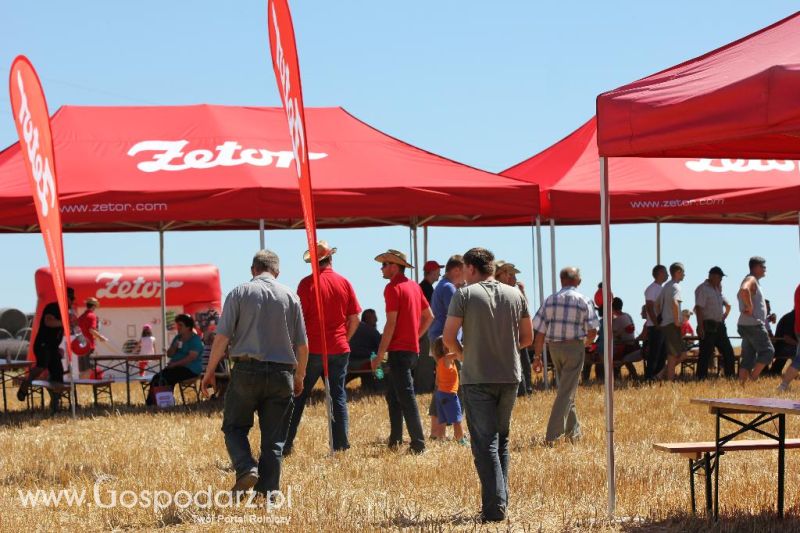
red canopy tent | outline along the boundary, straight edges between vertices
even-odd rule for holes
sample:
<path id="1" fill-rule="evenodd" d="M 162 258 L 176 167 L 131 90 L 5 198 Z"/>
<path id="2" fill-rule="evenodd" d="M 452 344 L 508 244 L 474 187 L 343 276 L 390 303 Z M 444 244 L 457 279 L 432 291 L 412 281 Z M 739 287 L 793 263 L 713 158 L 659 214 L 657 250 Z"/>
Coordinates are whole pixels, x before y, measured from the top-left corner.
<path id="1" fill-rule="evenodd" d="M 598 146 L 601 155 L 608 157 L 686 157 L 797 158 L 800 151 L 800 110 L 796 98 L 800 91 L 800 11 L 768 27 L 702 56 L 600 95 L 597 99 L 597 114 L 599 122 Z"/>
<path id="2" fill-rule="evenodd" d="M 52 122 L 64 231 L 126 231 L 148 229 L 236 229 L 257 227 L 259 219 L 266 219 L 268 226 L 280 228 L 302 227 L 302 215 L 283 109 L 269 108 L 197 105 L 168 107 L 62 107 L 53 115 Z M 514 215 L 527 219 L 538 210 L 538 188 L 449 160 L 402 142 L 358 120 L 342 108 L 308 108 L 307 113 L 309 141 L 313 170 L 316 211 L 320 228 L 401 224 L 414 225 L 458 223 L 493 226 L 492 218 Z M 0 231 L 36 231 L 36 218 L 18 143 L 0 153 Z"/>
<path id="3" fill-rule="evenodd" d="M 796 159 L 800 158 L 800 111 L 795 100 L 800 88 L 800 12 L 744 38 L 697 58 L 598 96 L 597 107 L 603 249 L 603 269 L 605 354 L 611 353 L 610 318 L 610 240 L 609 157 L 698 157 Z M 615 507 L 615 482 L 613 432 L 613 375 L 606 364 L 606 419 L 609 501 L 609 514 L 613 516 Z M 786 194 L 796 210 L 800 210 L 800 187 L 777 188 Z M 776 188 L 760 191 L 763 196 L 775 194 Z M 779 515 L 783 512 L 782 501 L 779 505 Z"/>
<path id="4" fill-rule="evenodd" d="M 672 159 L 616 158 L 609 161 L 609 173 L 615 177 L 609 188 L 610 206 L 615 222 L 649 222 L 764 223 L 797 224 L 798 197 L 785 193 L 800 182 L 800 162 L 790 160 Z M 598 156 L 596 119 L 592 118 L 570 135 L 538 154 L 503 171 L 502 175 L 540 185 L 540 217 L 564 224 L 597 224 L 600 220 L 600 189 L 597 177 L 600 169 Z"/>

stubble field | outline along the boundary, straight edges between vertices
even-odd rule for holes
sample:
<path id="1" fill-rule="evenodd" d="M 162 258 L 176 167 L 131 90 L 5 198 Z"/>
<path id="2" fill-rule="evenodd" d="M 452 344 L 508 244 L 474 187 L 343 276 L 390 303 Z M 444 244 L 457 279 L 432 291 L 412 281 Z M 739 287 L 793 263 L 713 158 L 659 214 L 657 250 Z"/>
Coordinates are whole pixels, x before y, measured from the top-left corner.
<path id="1" fill-rule="evenodd" d="M 350 405 L 351 451 L 329 457 L 323 405 L 320 400 L 307 407 L 292 457 L 285 459 L 282 481 L 285 500 L 266 510 L 263 498 L 232 508 L 225 494 L 234 481 L 222 437 L 220 403 L 209 402 L 169 411 L 145 411 L 141 406 L 85 410 L 73 421 L 66 412 L 54 416 L 14 412 L 3 419 L 0 434 L 0 531 L 55 531 L 142 530 L 209 531 L 267 529 L 294 531 L 423 530 L 552 531 L 787 531 L 800 529 L 797 493 L 800 488 L 800 454 L 789 450 L 786 455 L 786 519 L 781 523 L 774 518 L 777 461 L 776 452 L 731 453 L 723 457 L 720 475 L 722 520 L 717 524 L 689 513 L 688 460 L 652 451 L 654 441 L 713 440 L 714 420 L 703 407 L 688 403 L 694 397 L 775 396 L 776 378 L 767 378 L 744 389 L 728 380 L 648 385 L 623 385 L 615 392 L 618 493 L 617 521 L 606 521 L 606 463 L 602 385 L 581 386 L 577 401 L 585 438 L 577 444 L 563 444 L 551 449 L 541 444 L 554 393 L 539 391 L 518 401 L 513 412 L 510 477 L 511 502 L 508 522 L 484 526 L 475 521 L 479 507 L 479 488 L 470 450 L 451 442 L 433 443 L 421 457 L 387 450 L 388 422 L 384 398 L 353 393 Z M 25 506 L 19 491 L 58 491 L 64 489 L 85 493 L 83 503 Z M 787 417 L 787 437 L 798 435 L 797 420 Z M 702 508 L 702 480 L 698 479 L 698 504 Z M 258 431 L 254 429 L 250 440 L 258 450 Z M 429 395 L 417 399 L 424 413 Z M 124 387 L 118 386 L 114 397 L 124 399 Z"/>

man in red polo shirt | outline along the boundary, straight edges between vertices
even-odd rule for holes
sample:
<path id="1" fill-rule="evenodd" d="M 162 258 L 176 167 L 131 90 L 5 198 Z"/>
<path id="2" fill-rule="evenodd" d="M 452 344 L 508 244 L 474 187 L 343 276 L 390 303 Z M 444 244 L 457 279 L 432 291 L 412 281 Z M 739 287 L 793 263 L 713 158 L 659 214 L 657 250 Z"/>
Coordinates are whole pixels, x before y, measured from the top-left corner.
<path id="1" fill-rule="evenodd" d="M 336 452 L 349 449 L 348 432 L 349 421 L 345 383 L 350 353 L 349 340 L 358 328 L 361 309 L 351 283 L 332 269 L 332 256 L 338 249 L 330 247 L 326 241 L 318 241 L 317 254 L 320 270 L 320 291 L 324 305 L 325 339 L 328 355 L 329 380 L 333 418 L 333 447 Z M 302 393 L 295 401 L 288 434 L 283 451 L 284 456 L 290 454 L 308 396 L 323 372 L 322 352 L 323 348 L 312 274 L 301 280 L 297 291 L 301 304 L 308 338 L 309 356 Z M 310 263 L 310 253 L 306 251 L 303 258 L 306 263 Z"/>
<path id="2" fill-rule="evenodd" d="M 413 268 L 402 252 L 390 249 L 374 258 L 380 263 L 383 277 L 390 280 L 384 291 L 386 306 L 386 322 L 377 357 L 372 362 L 373 372 L 388 353 L 389 366 L 387 398 L 391 430 L 388 444 L 390 448 L 398 448 L 402 443 L 404 418 L 411 440 L 410 447 L 411 453 L 422 453 L 425 448 L 425 440 L 414 389 L 412 371 L 419 357 L 419 340 L 427 331 L 433 320 L 433 316 L 428 302 L 418 284 L 405 276 L 405 268 Z"/>
<path id="3" fill-rule="evenodd" d="M 86 343 L 86 352 L 78 356 L 79 371 L 83 378 L 91 369 L 91 361 L 90 356 L 96 352 L 96 338 L 107 342 L 107 338 L 100 334 L 98 328 L 99 321 L 95 311 L 99 305 L 99 301 L 95 297 L 91 297 L 86 300 L 86 311 L 78 317 L 77 322 Z"/>

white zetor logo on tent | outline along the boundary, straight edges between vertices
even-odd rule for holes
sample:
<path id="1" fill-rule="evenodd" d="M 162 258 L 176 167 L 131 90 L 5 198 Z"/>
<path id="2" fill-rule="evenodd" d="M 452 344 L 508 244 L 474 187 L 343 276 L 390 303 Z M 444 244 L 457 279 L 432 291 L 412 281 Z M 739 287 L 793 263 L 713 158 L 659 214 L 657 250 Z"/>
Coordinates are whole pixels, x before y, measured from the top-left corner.
<path id="1" fill-rule="evenodd" d="M 294 159 L 294 151 L 273 151 L 262 148 L 245 148 L 236 141 L 226 141 L 212 149 L 200 148 L 185 151 L 190 142 L 186 140 L 165 141 L 161 140 L 145 140 L 137 143 L 130 148 L 127 154 L 131 157 L 143 152 L 153 152 L 149 160 L 139 162 L 136 167 L 143 172 L 172 171 L 177 171 L 189 169 L 205 169 L 221 166 L 232 167 L 246 164 L 263 167 L 273 165 L 278 168 L 288 168 Z M 315 160 L 325 158 L 329 154 L 309 152 L 309 160 Z"/>
<path id="2" fill-rule="evenodd" d="M 792 160 L 728 159 L 699 159 L 697 160 L 690 160 L 685 162 L 686 167 L 691 170 L 697 172 L 707 172 L 720 173 L 735 172 L 740 173 L 751 172 L 768 172 L 773 171 L 790 172 L 796 169 L 800 170 L 800 164 Z"/>
<path id="3" fill-rule="evenodd" d="M 97 275 L 95 282 L 100 283 L 105 282 L 105 286 L 96 291 L 96 298 L 101 299 L 119 299 L 160 298 L 161 294 L 161 285 L 160 281 L 146 281 L 144 277 L 139 276 L 131 280 L 123 280 L 123 273 L 115 272 L 102 272 Z M 181 287 L 185 283 L 181 281 L 168 281 L 166 283 L 167 289 Z"/>

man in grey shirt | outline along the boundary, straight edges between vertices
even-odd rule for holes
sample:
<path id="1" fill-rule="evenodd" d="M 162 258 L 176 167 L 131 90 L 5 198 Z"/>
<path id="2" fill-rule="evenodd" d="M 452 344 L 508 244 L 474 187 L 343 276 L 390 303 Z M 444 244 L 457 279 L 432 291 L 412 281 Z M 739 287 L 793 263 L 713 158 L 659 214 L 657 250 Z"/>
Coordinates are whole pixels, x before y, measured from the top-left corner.
<path id="1" fill-rule="evenodd" d="M 766 274 L 766 260 L 758 255 L 749 259 L 749 273 L 742 282 L 737 295 L 740 312 L 737 328 L 742 340 L 739 374 L 739 380 L 743 385 L 749 380 L 756 380 L 762 371 L 774 359 L 775 351 L 770 339 L 767 327 L 768 315 L 767 304 L 760 286 L 760 281 Z"/>
<path id="2" fill-rule="evenodd" d="M 209 359 L 201 384 L 202 393 L 208 397 L 208 386 L 215 388 L 215 370 L 230 341 L 230 355 L 234 363 L 230 382 L 225 395 L 222 429 L 227 449 L 236 472 L 236 482 L 232 490 L 236 494 L 253 489 L 268 496 L 279 489 L 282 456 L 293 406 L 293 396 L 302 392 L 308 356 L 307 338 L 299 298 L 287 287 L 276 281 L 279 271 L 279 258 L 273 251 L 261 250 L 254 256 L 251 268 L 252 279 L 234 288 L 226 298 Z M 248 435 L 253 425 L 254 412 L 258 412 L 261 435 L 261 454 L 257 463 L 251 452 Z"/>
<path id="3" fill-rule="evenodd" d="M 506 517 L 509 495 L 508 483 L 509 453 L 508 445 L 511 415 L 521 375 L 518 350 L 531 344 L 533 337 L 531 321 L 525 297 L 516 288 L 500 283 L 494 279 L 494 254 L 483 248 L 472 248 L 463 255 L 465 279 L 469 286 L 460 289 L 454 294 L 450 303 L 443 333 L 443 342 L 463 363 L 461 374 L 461 385 L 474 460 L 481 484 L 482 521 L 502 521 Z M 458 338 L 458 329 L 463 329 L 463 347 Z"/>

